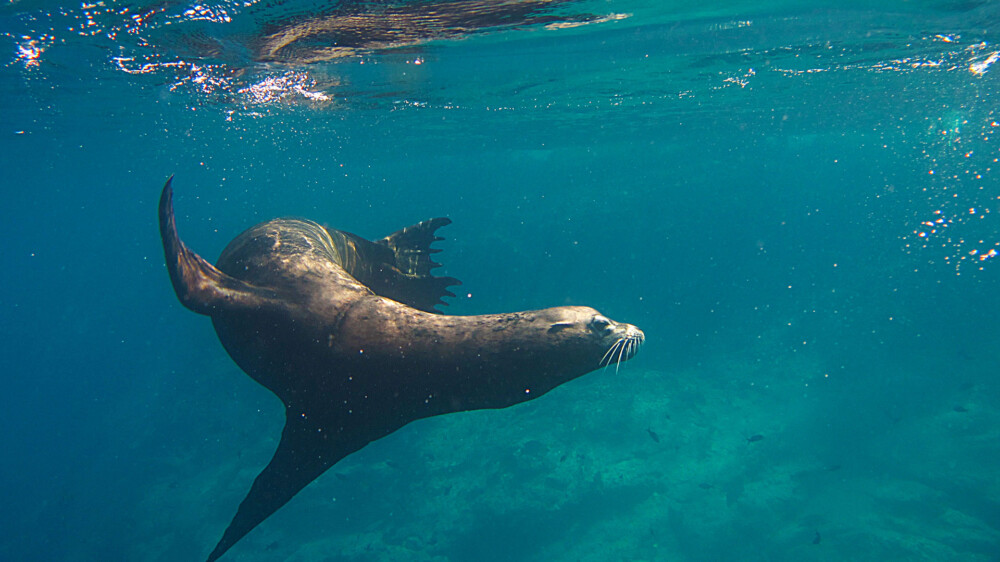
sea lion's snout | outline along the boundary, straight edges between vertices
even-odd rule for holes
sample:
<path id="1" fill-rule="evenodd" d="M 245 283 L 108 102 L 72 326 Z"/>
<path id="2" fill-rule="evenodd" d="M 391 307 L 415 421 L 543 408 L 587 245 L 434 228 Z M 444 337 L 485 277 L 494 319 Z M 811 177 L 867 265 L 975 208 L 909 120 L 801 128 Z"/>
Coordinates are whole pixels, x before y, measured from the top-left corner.
<path id="1" fill-rule="evenodd" d="M 583 353 L 584 361 L 589 362 L 598 359 L 597 365 L 591 368 L 607 367 L 614 363 L 617 369 L 621 362 L 630 359 L 635 356 L 646 338 L 643 331 L 631 324 L 615 322 L 593 308 L 577 306 L 568 306 L 542 310 L 535 313 L 548 321 L 547 332 L 553 337 L 576 343 L 572 345 L 582 345 L 587 349 Z"/>
<path id="2" fill-rule="evenodd" d="M 602 316 L 598 315 L 595 319 L 600 325 L 605 321 L 610 323 L 603 329 L 607 331 L 604 335 L 605 341 L 610 341 L 610 345 L 599 362 L 599 366 L 607 367 L 614 363 L 617 370 L 621 362 L 630 359 L 635 356 L 645 339 L 644 333 L 636 326 L 624 323 L 615 323 Z"/>
<path id="3" fill-rule="evenodd" d="M 644 332 L 636 326 L 629 324 L 623 324 L 624 330 L 624 337 L 628 339 L 632 339 L 637 341 L 639 346 L 643 344 L 645 339 Z M 638 346 L 635 350 L 638 351 Z"/>

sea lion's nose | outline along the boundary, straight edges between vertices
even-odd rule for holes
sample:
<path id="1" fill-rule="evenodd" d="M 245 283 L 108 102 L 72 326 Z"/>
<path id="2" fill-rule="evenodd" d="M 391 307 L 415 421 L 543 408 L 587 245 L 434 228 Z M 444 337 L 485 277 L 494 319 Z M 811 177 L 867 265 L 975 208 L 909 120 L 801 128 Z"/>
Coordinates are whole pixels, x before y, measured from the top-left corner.
<path id="1" fill-rule="evenodd" d="M 640 342 L 644 342 L 645 337 L 643 331 L 637 327 L 633 325 L 629 324 L 626 329 L 626 337 L 633 338 L 637 338 Z"/>

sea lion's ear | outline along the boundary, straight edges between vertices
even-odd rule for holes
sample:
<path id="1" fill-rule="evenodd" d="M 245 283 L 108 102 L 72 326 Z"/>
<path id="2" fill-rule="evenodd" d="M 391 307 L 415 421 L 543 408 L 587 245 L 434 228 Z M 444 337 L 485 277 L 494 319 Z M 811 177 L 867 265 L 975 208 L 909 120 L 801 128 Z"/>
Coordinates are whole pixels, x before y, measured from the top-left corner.
<path id="1" fill-rule="evenodd" d="M 573 322 L 559 322 L 551 325 L 549 328 L 547 333 L 557 333 L 565 329 L 570 328 L 577 324 Z"/>
<path id="2" fill-rule="evenodd" d="M 245 308 L 260 308 L 280 302 L 272 291 L 256 287 L 227 275 L 186 247 L 179 237 L 177 232 L 172 202 L 172 175 L 163 187 L 159 205 L 159 225 L 168 271 L 176 294 L 184 306 L 197 313 L 211 315 L 222 310 Z"/>

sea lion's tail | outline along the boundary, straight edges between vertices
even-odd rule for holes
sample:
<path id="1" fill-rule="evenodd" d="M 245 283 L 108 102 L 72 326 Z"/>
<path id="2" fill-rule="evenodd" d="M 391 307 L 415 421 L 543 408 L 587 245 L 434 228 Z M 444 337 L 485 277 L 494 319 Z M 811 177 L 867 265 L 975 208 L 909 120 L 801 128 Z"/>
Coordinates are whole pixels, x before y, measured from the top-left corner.
<path id="1" fill-rule="evenodd" d="M 200 314 L 211 315 L 222 310 L 245 307 L 258 307 L 267 302 L 275 302 L 270 291 L 256 287 L 227 275 L 186 247 L 179 237 L 177 232 L 172 201 L 172 175 L 164 185 L 159 204 L 159 224 L 167 268 L 177 297 L 185 307 Z"/>

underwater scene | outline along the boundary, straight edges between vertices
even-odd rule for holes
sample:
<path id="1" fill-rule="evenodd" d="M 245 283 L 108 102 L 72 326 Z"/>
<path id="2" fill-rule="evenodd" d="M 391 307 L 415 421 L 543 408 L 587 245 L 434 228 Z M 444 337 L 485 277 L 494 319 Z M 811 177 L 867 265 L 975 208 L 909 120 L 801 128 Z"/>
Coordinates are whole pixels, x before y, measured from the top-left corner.
<path id="1" fill-rule="evenodd" d="M 708 561 L 999 561 L 1000 542 L 1000 3 L 974 0 L 793 1 L 569 0 L 82 0 L 6 0 L 0 8 L 0 244 L 5 265 L 0 284 L 0 560 L 501 562 Z M 240 267 L 218 263 L 225 295 L 196 315 L 177 299 L 161 236 L 160 191 L 172 175 L 175 228 L 186 247 L 213 263 L 240 232 L 276 217 L 308 218 L 359 249 L 392 247 L 401 229 L 437 217 L 433 275 L 462 281 L 436 310 L 462 317 L 563 307 L 642 332 L 604 345 L 584 371 L 554 382 L 546 376 L 586 354 L 554 350 L 566 324 L 557 323 L 498 355 L 493 368 L 538 384 L 543 395 L 497 403 L 491 385 L 462 385 L 448 409 L 408 414 L 394 397 L 356 430 L 367 437 L 310 476 L 239 536 L 212 554 L 278 446 L 295 400 L 243 373 L 216 312 L 241 294 Z M 290 331 L 256 304 L 227 329 L 247 332 L 244 361 L 264 362 L 259 340 Z M 459 373 L 500 344 L 474 348 L 460 329 L 435 353 Z M 462 325 L 463 320 L 429 315 L 403 291 L 378 305 L 425 321 Z M 377 328 L 364 337 L 402 350 L 426 332 Z M 296 320 L 343 316 L 298 298 Z M 417 278 L 427 273 L 427 244 L 413 250 Z M 398 384 L 374 381 L 372 391 L 401 396 Z M 289 363 L 302 362 L 301 350 L 276 347 Z M 279 478 L 296 478 L 303 463 L 292 462 Z M 276 290 L 267 297 L 288 304 L 291 293 Z"/>

